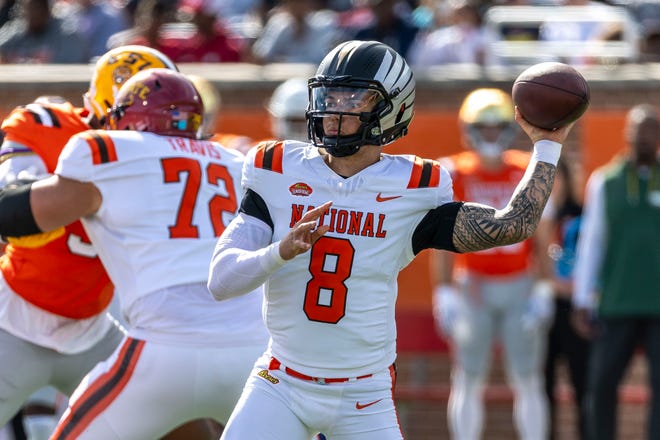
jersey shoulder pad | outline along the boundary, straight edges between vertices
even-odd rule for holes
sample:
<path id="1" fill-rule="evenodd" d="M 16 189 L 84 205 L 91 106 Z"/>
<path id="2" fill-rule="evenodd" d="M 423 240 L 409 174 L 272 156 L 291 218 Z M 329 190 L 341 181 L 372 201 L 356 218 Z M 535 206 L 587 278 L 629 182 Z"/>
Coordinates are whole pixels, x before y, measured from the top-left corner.
<path id="1" fill-rule="evenodd" d="M 449 156 L 443 159 L 449 164 L 448 166 L 452 174 L 472 174 L 478 172 L 480 164 L 479 157 L 475 152 L 470 150 L 471 151 L 465 151 Z"/>
<path id="2" fill-rule="evenodd" d="M 410 189 L 436 187 L 438 187 L 440 183 L 440 163 L 437 161 L 429 159 L 424 159 L 414 155 L 410 177 L 407 188 Z"/>
<path id="3" fill-rule="evenodd" d="M 108 131 L 102 130 L 89 130 L 76 134 L 71 140 L 76 139 L 79 145 L 86 145 L 89 150 L 93 166 L 107 163 L 117 161 L 117 154 L 114 142 Z"/>
<path id="4" fill-rule="evenodd" d="M 254 167 L 283 174 L 282 164 L 283 160 L 284 142 L 275 140 L 260 141 L 255 147 L 252 153 L 254 157 Z"/>
<path id="5" fill-rule="evenodd" d="M 58 157 L 64 146 L 72 135 L 89 128 L 82 115 L 85 110 L 77 109 L 68 103 L 62 104 L 52 104 L 32 103 L 25 106 L 15 108 L 2 123 L 2 129 L 5 133 L 5 139 L 24 145 L 39 155 L 44 161 L 51 172 L 55 167 Z"/>
<path id="6" fill-rule="evenodd" d="M 529 162 L 531 157 L 531 153 L 525 151 L 513 149 L 510 149 L 503 152 L 503 158 L 504 162 L 512 166 L 524 169 L 526 168 Z"/>

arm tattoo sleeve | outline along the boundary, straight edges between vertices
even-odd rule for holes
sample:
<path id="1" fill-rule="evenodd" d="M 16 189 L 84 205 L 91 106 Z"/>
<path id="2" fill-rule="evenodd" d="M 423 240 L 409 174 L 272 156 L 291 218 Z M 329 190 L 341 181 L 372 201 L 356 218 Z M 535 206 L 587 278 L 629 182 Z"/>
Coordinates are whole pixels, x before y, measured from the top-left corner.
<path id="1" fill-rule="evenodd" d="M 555 166 L 545 162 L 536 162 L 533 166 L 528 168 L 520 182 L 507 206 L 501 210 L 497 210 L 491 207 L 474 203 L 465 203 L 457 213 L 453 236 L 453 244 L 459 252 L 471 252 L 516 243 L 530 237 L 536 229 L 553 186 L 555 171 Z"/>

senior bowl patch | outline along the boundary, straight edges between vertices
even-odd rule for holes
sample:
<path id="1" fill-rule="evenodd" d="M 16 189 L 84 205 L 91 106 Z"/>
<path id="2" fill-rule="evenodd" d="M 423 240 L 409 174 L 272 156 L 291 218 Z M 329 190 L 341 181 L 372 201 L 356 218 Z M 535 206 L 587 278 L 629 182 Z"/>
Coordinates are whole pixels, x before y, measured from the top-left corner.
<path id="1" fill-rule="evenodd" d="M 312 194 L 313 190 L 310 186 L 305 183 L 301 182 L 299 182 L 290 186 L 289 189 L 290 193 L 295 196 L 308 196 Z"/>
<path id="2" fill-rule="evenodd" d="M 276 378 L 270 375 L 267 369 L 266 369 L 259 371 L 258 376 L 259 376 L 274 384 L 275 384 L 279 383 L 279 379 Z"/>

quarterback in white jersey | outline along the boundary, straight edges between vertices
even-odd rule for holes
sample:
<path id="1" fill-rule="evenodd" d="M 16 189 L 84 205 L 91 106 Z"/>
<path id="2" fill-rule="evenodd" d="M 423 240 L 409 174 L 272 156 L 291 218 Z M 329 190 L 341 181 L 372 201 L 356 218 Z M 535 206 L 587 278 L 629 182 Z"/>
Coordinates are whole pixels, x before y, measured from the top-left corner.
<path id="1" fill-rule="evenodd" d="M 306 114 L 311 145 L 294 141 L 264 142 L 249 152 L 243 171 L 244 196 L 239 213 L 219 239 L 210 267 L 209 288 L 219 301 L 238 296 L 265 282 L 265 321 L 271 335 L 269 347 L 256 364 L 221 439 L 281 440 L 304 439 L 319 431 L 334 439 L 377 440 L 402 438 L 394 403 L 396 343 L 395 307 L 398 274 L 422 249 L 435 248 L 464 253 L 518 242 L 530 236 L 537 225 L 551 189 L 561 145 L 570 130 L 570 126 L 551 132 L 532 126 L 517 114 L 516 119 L 536 146 L 526 174 L 504 210 L 454 200 L 450 175 L 436 162 L 415 157 L 382 154 L 382 147 L 405 135 L 413 114 L 415 80 L 405 60 L 389 46 L 373 41 L 347 41 L 334 48 L 321 63 L 314 78 L 309 80 L 310 104 Z"/>
<path id="2" fill-rule="evenodd" d="M 110 358 L 95 367 L 72 395 L 69 405 L 51 439 L 106 439 L 109 431 L 118 438 L 133 439 L 158 438 L 187 421 L 208 417 L 225 424 L 256 358 L 263 352 L 268 339 L 261 315 L 262 295 L 261 289 L 226 303 L 216 302 L 206 288 L 208 266 L 217 238 L 236 214 L 240 201 L 238 188 L 244 156 L 217 143 L 196 139 L 203 109 L 197 90 L 183 74 L 167 69 L 151 69 L 136 74 L 120 89 L 108 121 L 113 131 L 93 130 L 74 135 L 61 153 L 54 176 L 35 184 L 30 196 L 35 219 L 22 223 L 19 229 L 36 223 L 44 231 L 80 217 L 119 295 L 122 314 L 128 325 L 128 335 Z"/>

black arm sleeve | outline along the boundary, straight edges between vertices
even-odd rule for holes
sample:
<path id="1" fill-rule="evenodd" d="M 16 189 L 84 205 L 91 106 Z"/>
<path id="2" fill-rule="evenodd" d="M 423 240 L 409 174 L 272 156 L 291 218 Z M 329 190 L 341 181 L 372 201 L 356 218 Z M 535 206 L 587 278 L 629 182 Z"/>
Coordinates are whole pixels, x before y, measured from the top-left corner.
<path id="1" fill-rule="evenodd" d="M 452 240 L 455 222 L 458 210 L 463 206 L 463 202 L 451 202 L 440 206 L 429 211 L 416 228 L 413 234 L 412 244 L 415 255 L 427 248 L 431 248 L 447 250 L 453 252 L 458 252 L 455 247 Z"/>
<path id="2" fill-rule="evenodd" d="M 8 237 L 17 237 L 35 234 L 42 232 L 37 225 L 33 216 L 30 201 L 31 184 L 0 190 L 0 235 Z"/>
<path id="3" fill-rule="evenodd" d="M 274 225 L 266 204 L 262 197 L 251 189 L 248 189 L 241 203 L 240 210 L 238 211 L 259 219 L 269 225 L 271 229 L 274 229 Z"/>

